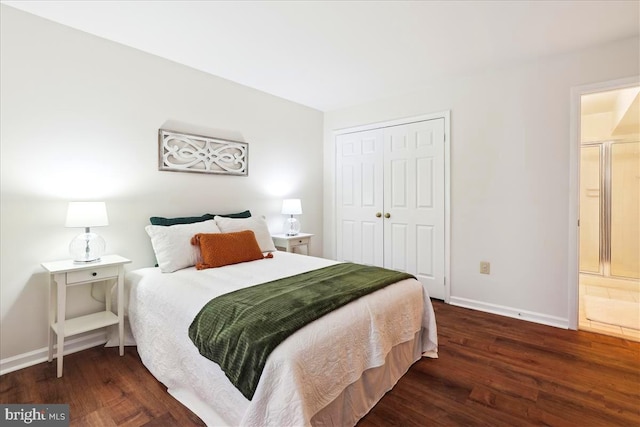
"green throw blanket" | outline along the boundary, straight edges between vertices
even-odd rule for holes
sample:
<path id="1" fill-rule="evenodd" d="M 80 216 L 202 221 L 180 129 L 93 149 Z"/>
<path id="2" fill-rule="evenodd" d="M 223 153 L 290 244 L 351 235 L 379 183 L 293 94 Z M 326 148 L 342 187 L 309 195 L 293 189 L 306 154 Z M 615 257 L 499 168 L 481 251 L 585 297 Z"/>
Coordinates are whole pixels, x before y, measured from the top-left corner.
<path id="1" fill-rule="evenodd" d="M 214 298 L 203 307 L 190 326 L 189 335 L 201 354 L 219 365 L 233 384 L 238 388 L 247 399 L 252 399 L 269 354 L 290 335 L 307 324 L 340 307 L 367 294 L 404 279 L 414 277 L 409 274 L 381 268 L 349 263 L 342 263 L 243 289 Z"/>

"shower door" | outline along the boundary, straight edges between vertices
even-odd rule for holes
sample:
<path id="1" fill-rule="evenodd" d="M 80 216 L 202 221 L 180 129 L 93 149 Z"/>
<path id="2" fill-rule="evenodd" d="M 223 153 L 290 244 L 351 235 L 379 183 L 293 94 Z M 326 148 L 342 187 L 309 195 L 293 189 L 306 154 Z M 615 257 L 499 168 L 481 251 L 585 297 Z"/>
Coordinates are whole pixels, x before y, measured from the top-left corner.
<path id="1" fill-rule="evenodd" d="M 585 273 L 636 279 L 640 278 L 640 141 L 606 141 L 594 143 L 583 144 L 581 150 L 580 207 L 580 272 Z"/>

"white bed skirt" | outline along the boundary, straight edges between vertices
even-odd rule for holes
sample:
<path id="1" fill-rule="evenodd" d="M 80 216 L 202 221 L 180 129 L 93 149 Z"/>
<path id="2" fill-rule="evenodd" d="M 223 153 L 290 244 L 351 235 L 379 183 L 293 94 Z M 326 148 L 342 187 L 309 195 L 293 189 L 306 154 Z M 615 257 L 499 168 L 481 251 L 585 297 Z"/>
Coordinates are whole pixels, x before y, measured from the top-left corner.
<path id="1" fill-rule="evenodd" d="M 347 387 L 337 398 L 318 413 L 312 417 L 311 424 L 318 427 L 331 426 L 353 426 L 373 408 L 382 398 L 386 392 L 390 391 L 415 362 L 421 358 L 422 354 L 421 334 L 417 333 L 414 340 L 400 344 L 394 347 L 388 355 L 383 366 L 369 369 L 364 372 L 359 380 Z M 226 421 L 209 405 L 201 400 L 192 390 L 185 388 L 171 388 L 167 391 L 179 401 L 202 419 L 208 427 L 235 426 Z M 426 357 L 434 357 L 434 353 L 430 353 Z"/>

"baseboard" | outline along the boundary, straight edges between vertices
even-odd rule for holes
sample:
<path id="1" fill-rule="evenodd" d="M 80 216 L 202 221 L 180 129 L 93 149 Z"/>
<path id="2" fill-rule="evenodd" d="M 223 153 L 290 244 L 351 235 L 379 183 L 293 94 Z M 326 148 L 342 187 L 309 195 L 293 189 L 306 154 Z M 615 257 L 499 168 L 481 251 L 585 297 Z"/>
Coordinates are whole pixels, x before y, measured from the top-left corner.
<path id="1" fill-rule="evenodd" d="M 449 302 L 452 305 L 463 307 L 490 313 L 524 320 L 565 329 L 569 329 L 569 324 L 568 319 L 561 318 L 544 314 L 503 306 L 488 303 L 469 299 L 451 296 Z"/>
<path id="2" fill-rule="evenodd" d="M 507 307 L 469 299 L 451 296 L 449 302 L 452 306 L 453 305 L 524 320 L 561 328 L 568 329 L 568 319 Z M 40 349 L 7 358 L 0 360 L 0 375 L 1 375 L 44 362 L 48 360 L 48 348 L 46 347 Z M 104 345 L 107 341 L 107 333 L 102 331 L 72 339 L 65 343 L 65 355 L 70 354 L 100 345 Z"/>
<path id="3" fill-rule="evenodd" d="M 10 357 L 0 360 L 0 375 L 1 375 L 44 362 L 48 360 L 48 348 L 46 347 L 40 349 Z M 64 356 L 93 347 L 105 344 L 107 341 L 107 334 L 103 331 L 86 335 L 71 339 L 65 342 L 64 351 Z M 56 344 L 54 345 L 54 361 L 55 357 Z"/>

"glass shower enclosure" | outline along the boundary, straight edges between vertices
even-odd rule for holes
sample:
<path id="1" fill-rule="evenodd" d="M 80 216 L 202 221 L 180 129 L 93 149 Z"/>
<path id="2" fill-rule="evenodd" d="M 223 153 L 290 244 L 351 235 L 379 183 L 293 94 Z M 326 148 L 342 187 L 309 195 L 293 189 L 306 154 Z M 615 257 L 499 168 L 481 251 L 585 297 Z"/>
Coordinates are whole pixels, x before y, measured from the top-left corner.
<path id="1" fill-rule="evenodd" d="M 580 272 L 618 278 L 640 279 L 640 141 L 603 141 L 585 143 L 581 146 L 580 215 Z"/>

